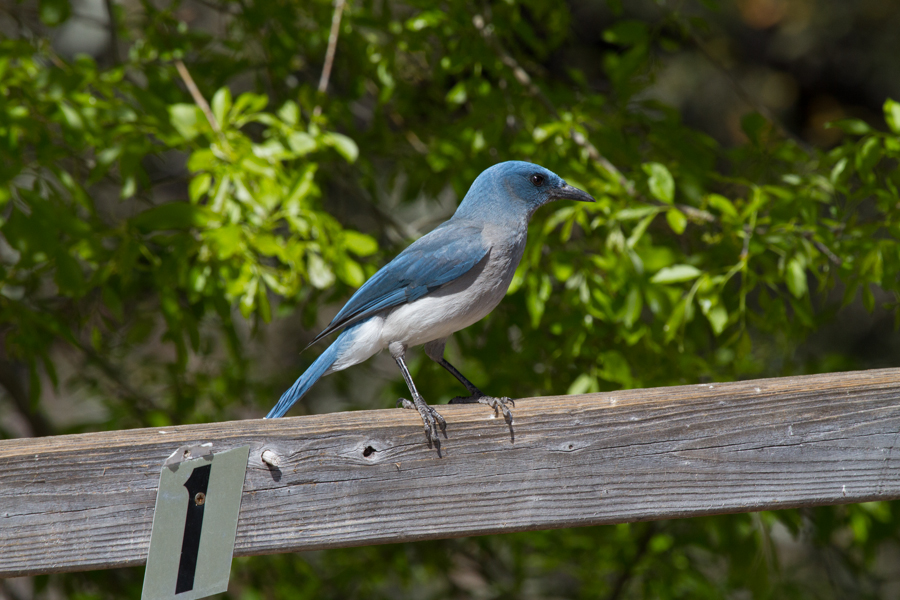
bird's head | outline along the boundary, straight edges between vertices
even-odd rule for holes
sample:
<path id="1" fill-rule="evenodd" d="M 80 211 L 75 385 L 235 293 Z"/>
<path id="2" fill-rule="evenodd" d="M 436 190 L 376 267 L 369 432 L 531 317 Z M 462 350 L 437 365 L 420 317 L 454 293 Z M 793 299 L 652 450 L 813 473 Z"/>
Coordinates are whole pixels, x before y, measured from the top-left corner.
<path id="1" fill-rule="evenodd" d="M 562 199 L 568 199 L 593 203 L 594 198 L 585 192 L 568 184 L 553 172 L 539 165 L 521 161 L 507 161 L 488 168 L 477 177 L 457 211 L 464 216 L 524 217 L 528 220 L 538 208 L 551 201 Z"/>

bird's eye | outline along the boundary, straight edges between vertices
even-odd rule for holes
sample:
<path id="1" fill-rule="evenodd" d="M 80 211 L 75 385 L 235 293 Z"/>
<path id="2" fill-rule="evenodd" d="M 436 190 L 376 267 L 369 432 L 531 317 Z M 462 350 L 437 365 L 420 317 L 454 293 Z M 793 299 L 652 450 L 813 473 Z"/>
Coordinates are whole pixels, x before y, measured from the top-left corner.
<path id="1" fill-rule="evenodd" d="M 533 184 L 537 187 L 539 187 L 543 185 L 544 181 L 544 176 L 543 176 L 539 174 L 533 174 L 530 179 Z"/>

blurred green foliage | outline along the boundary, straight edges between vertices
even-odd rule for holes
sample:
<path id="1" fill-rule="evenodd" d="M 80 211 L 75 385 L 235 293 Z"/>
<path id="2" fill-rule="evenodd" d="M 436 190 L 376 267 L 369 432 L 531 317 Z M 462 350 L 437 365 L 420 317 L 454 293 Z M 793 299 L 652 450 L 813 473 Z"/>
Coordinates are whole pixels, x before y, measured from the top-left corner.
<path id="1" fill-rule="evenodd" d="M 479 386 L 514 396 L 571 393 L 861 367 L 850 351 L 796 355 L 807 337 L 840 321 L 847 305 L 900 317 L 900 103 L 885 99 L 880 120 L 844 119 L 833 124 L 841 141 L 827 149 L 812 149 L 759 112 L 748 110 L 739 124 L 743 143 L 728 146 L 682 121 L 681 113 L 650 93 L 665 58 L 695 45 L 707 9 L 665 8 L 630 15 L 612 1 L 594 60 L 567 67 L 560 53 L 573 46 L 571 7 L 543 0 L 498 3 L 352 2 L 345 9 L 327 93 L 317 91 L 334 10 L 329 2 L 226 0 L 116 5 L 103 33 L 113 46 L 98 58 L 65 55 L 50 40 L 79 16 L 67 0 L 47 0 L 3 9 L 8 36 L 0 38 L 0 375 L 4 405 L 17 417 L 0 422 L 3 437 L 196 422 L 262 415 L 310 359 L 294 358 L 302 342 L 277 340 L 278 328 L 313 336 L 319 307 L 342 299 L 422 228 L 402 223 L 415 210 L 426 229 L 450 214 L 441 197 L 460 198 L 479 171 L 502 159 L 526 159 L 543 164 L 599 199 L 591 206 L 560 203 L 542 210 L 532 223 L 528 249 L 506 300 L 489 318 L 457 335 L 449 351 Z M 230 598 L 733 598 L 878 598 L 884 593 L 883 575 L 872 566 L 897 549 L 900 509 L 894 502 L 512 535 L 235 560 Z M 81 598 L 137 597 L 142 569 L 37 578 L 33 592 Z M 431 401 L 445 401 L 462 391 L 428 361 L 413 362 L 414 377 Z M 89 417 L 54 419 L 48 397 L 83 396 L 102 406 Z M 351 406 L 356 393 L 349 375 L 337 377 Z M 201 96 L 190 94 L 180 62 L 197 82 Z M 404 390 L 398 379 L 379 393 L 384 400 Z"/>

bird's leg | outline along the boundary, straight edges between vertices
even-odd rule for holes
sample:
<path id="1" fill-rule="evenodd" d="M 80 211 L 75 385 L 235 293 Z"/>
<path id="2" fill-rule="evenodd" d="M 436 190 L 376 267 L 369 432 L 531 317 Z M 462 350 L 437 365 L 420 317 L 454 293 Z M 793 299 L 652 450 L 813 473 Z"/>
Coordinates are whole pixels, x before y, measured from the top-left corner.
<path id="1" fill-rule="evenodd" d="M 394 356 L 395 359 L 401 371 L 413 398 L 412 402 L 402 398 L 398 400 L 398 405 L 408 409 L 416 409 L 419 413 L 423 421 L 426 439 L 430 448 L 434 446 L 437 450 L 440 457 L 440 440 L 438 434 L 438 426 L 446 439 L 446 423 L 443 417 L 433 408 L 427 404 L 417 390 L 403 358 L 403 356 Z"/>
<path id="2" fill-rule="evenodd" d="M 494 409 L 495 415 L 502 411 L 507 424 L 512 425 L 513 419 L 509 406 L 515 407 L 515 401 L 508 397 L 492 397 L 486 395 L 466 378 L 452 365 L 447 360 L 442 357 L 437 358 L 431 357 L 461 382 L 471 394 L 467 397 L 457 396 L 449 401 L 450 404 L 471 403 L 479 403 L 487 405 Z"/>

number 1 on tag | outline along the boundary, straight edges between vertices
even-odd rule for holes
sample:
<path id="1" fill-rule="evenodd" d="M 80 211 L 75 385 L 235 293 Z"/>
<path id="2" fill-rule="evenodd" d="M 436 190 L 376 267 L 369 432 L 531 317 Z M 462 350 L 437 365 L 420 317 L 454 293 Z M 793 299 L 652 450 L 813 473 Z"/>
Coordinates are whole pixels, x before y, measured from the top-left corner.
<path id="1" fill-rule="evenodd" d="M 142 600 L 196 600 L 227 590 L 237 523 L 249 450 L 248 446 L 163 466 L 161 473 L 142 595 Z"/>

